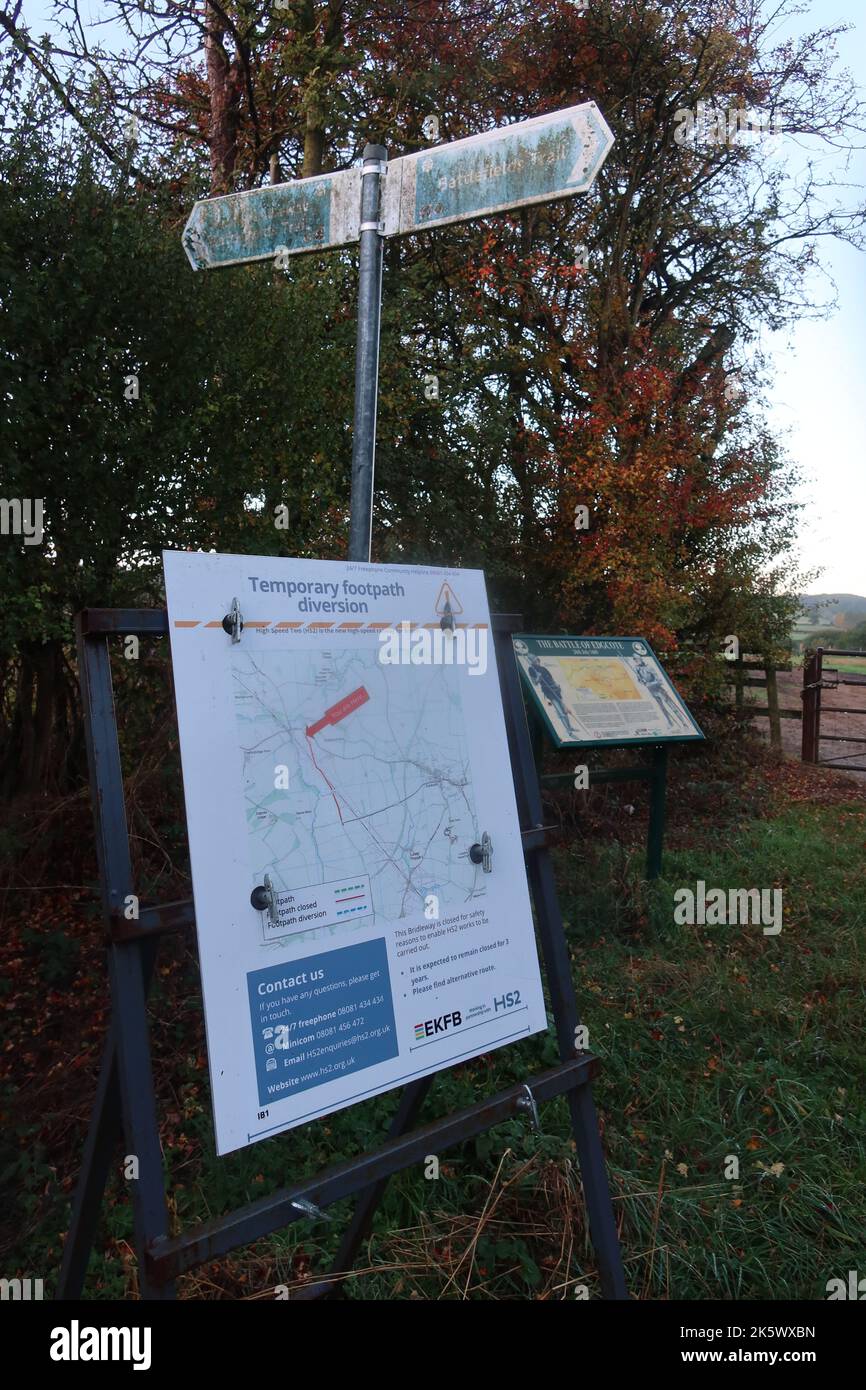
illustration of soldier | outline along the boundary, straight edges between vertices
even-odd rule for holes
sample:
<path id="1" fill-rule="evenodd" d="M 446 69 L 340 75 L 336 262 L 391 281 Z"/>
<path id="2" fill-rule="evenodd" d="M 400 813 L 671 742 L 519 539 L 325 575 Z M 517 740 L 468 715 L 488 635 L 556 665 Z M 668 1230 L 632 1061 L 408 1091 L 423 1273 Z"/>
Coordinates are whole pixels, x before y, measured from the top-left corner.
<path id="1" fill-rule="evenodd" d="M 659 671 L 642 657 L 637 656 L 632 659 L 631 663 L 638 681 L 652 698 L 663 715 L 669 727 L 674 729 L 690 727 L 687 721 L 683 719 L 681 712 L 665 686 Z"/>
<path id="2" fill-rule="evenodd" d="M 579 738 L 584 736 L 584 732 L 576 727 L 564 702 L 561 689 L 553 675 L 534 653 L 529 662 L 528 671 L 530 678 L 539 689 L 543 698 L 553 707 L 570 736 Z"/>

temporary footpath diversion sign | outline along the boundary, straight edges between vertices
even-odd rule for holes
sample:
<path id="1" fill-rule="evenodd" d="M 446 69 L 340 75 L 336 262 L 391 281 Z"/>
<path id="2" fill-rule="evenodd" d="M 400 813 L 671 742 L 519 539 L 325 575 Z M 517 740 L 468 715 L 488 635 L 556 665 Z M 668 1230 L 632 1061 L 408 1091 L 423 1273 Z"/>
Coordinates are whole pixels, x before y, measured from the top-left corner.
<path id="1" fill-rule="evenodd" d="M 479 572 L 183 553 L 165 555 L 170 612 L 86 609 L 75 621 L 111 987 L 111 1022 L 63 1255 L 57 1298 L 80 1298 L 109 1171 L 128 1154 L 138 1159 L 125 1184 L 132 1203 L 140 1294 L 145 1299 L 173 1298 L 177 1276 L 299 1220 L 320 1220 L 329 1206 L 352 1195 L 358 1198 L 330 1270 L 292 1295 L 301 1299 L 340 1297 L 391 1175 L 522 1114 L 538 1128 L 538 1105 L 561 1095 L 567 1100 L 602 1293 L 607 1299 L 628 1297 L 590 1082 L 599 1069 L 580 1025 L 512 636 L 522 626 L 517 616 L 489 614 Z M 170 1233 L 146 1011 L 160 935 L 195 926 L 199 935 L 217 1141 L 223 1153 L 398 1085 L 400 1101 L 381 1144 L 181 1233 Z M 173 648 L 196 901 L 139 905 L 133 874 L 108 653 L 112 638 L 168 636 Z M 559 1064 L 419 1127 L 418 1120 L 438 1068 L 521 1039 L 545 1026 L 527 892 L 528 881 L 560 1058 Z"/>
<path id="2" fill-rule="evenodd" d="M 540 636 L 519 634 L 512 641 L 527 695 L 537 720 L 557 749 L 585 749 L 590 747 L 650 745 L 650 763 L 616 768 L 576 768 L 583 781 L 570 772 L 543 775 L 542 786 L 573 782 L 578 789 L 602 783 L 642 780 L 650 783 L 650 809 L 647 839 L 647 878 L 660 876 L 664 835 L 668 744 L 703 740 L 703 734 L 646 641 L 639 637 Z"/>
<path id="3" fill-rule="evenodd" d="M 495 662 L 489 647 L 490 620 L 482 572 L 168 551 L 164 564 L 218 1153 L 225 1153 L 547 1027 Z M 442 630 L 436 608 L 446 586 L 462 606 L 462 626 Z M 234 599 L 247 620 L 231 642 L 213 612 L 230 610 Z"/>

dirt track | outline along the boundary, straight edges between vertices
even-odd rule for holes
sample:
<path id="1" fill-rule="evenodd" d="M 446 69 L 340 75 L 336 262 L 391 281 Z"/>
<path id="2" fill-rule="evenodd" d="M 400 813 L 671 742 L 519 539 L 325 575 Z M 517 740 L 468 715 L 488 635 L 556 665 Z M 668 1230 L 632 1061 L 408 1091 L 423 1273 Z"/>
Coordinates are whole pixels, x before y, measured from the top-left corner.
<path id="1" fill-rule="evenodd" d="M 866 739 L 866 677 L 839 671 L 839 679 L 855 683 L 822 690 L 820 727 L 822 735 L 848 736 Z M 866 772 L 849 772 L 851 765 L 866 766 L 866 745 L 847 742 L 825 742 L 822 737 L 820 756 L 822 765 L 844 772 L 866 793 Z M 802 670 L 778 673 L 779 704 L 781 709 L 802 709 Z M 800 759 L 802 728 L 800 720 L 782 717 L 781 726 L 784 751 L 790 756 Z M 755 719 L 755 727 L 769 738 L 768 721 L 763 718 Z M 765 704 L 764 691 L 754 690 L 758 703 Z M 841 707 L 856 710 L 853 714 L 833 713 Z M 825 680 L 835 679 L 833 672 L 825 672 Z"/>

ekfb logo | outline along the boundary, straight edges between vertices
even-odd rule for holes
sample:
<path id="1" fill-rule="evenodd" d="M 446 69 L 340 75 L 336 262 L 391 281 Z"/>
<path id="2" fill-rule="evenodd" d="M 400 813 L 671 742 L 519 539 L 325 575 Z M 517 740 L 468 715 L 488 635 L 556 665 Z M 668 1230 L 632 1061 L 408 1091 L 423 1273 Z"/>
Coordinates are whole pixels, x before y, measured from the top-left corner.
<path id="1" fill-rule="evenodd" d="M 429 1019 L 421 1023 L 417 1023 L 414 1027 L 416 1041 L 445 1032 L 450 1028 L 455 1028 L 460 1026 L 462 1022 L 461 1012 L 456 1010 L 450 1013 L 445 1014 L 437 1018 Z"/>

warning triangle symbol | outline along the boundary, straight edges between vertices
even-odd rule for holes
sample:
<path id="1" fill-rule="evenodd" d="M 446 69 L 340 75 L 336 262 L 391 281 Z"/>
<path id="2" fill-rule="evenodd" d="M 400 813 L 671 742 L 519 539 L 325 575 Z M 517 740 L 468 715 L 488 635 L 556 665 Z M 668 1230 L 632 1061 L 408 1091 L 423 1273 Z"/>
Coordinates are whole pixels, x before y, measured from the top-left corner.
<path id="1" fill-rule="evenodd" d="M 463 608 L 447 580 L 442 585 L 435 606 L 435 610 L 440 616 L 448 612 L 455 614 L 463 614 Z"/>

